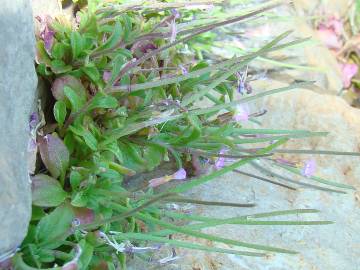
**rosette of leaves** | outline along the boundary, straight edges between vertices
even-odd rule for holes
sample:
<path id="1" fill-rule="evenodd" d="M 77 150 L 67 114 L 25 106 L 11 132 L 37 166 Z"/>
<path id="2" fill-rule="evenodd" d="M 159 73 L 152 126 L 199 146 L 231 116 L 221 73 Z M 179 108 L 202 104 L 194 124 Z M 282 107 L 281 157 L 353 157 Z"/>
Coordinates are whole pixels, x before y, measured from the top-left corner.
<path id="1" fill-rule="evenodd" d="M 247 129 L 233 119 L 235 105 L 310 84 L 304 81 L 279 89 L 274 89 L 235 100 L 234 74 L 258 56 L 298 44 L 304 40 L 283 41 L 290 33 L 283 33 L 267 44 L 245 55 L 215 63 L 199 60 L 187 42 L 218 27 L 250 19 L 274 6 L 255 7 L 245 14 L 223 19 L 216 18 L 205 22 L 193 20 L 193 10 L 189 11 L 186 3 L 153 2 L 149 5 L 136 3 L 120 4 L 108 1 L 102 2 L 94 1 L 79 13 L 73 24 L 60 19 L 50 19 L 44 33 L 37 43 L 37 70 L 39 75 L 51 85 L 51 92 L 54 98 L 53 119 L 39 132 L 37 141 L 43 166 L 36 175 L 32 176 L 33 212 L 28 234 L 13 260 L 15 269 L 125 269 L 127 255 L 135 255 L 147 260 L 155 248 L 145 249 L 155 243 L 176 247 L 249 256 L 265 256 L 268 252 L 297 253 L 283 248 L 237 241 L 200 232 L 202 228 L 224 224 L 301 225 L 329 224 L 327 221 L 264 221 L 259 218 L 317 212 L 311 208 L 266 213 L 224 219 L 197 216 L 163 208 L 166 202 L 185 202 L 236 207 L 254 206 L 225 202 L 207 202 L 190 199 L 180 194 L 194 187 L 214 179 L 245 164 L 261 159 L 299 174 L 299 169 L 275 162 L 270 156 L 289 139 L 325 135 L 321 132 L 254 129 Z M 198 176 L 158 191 L 149 186 L 149 178 L 139 186 L 123 185 L 125 179 L 156 170 L 164 163 L 174 163 L 177 169 L 185 169 L 189 179 L 199 160 L 210 162 L 219 157 L 230 157 L 236 160 L 232 164 L 211 173 Z M 223 249 L 170 238 L 175 234 L 183 234 L 247 249 Z M 306 184 L 310 187 L 339 192 L 344 188 L 352 188 L 316 177 L 311 178 L 320 184 Z M 204 108 L 197 105 L 197 101 L 207 99 L 213 104 Z M 195 224 L 178 226 L 178 221 L 195 220 Z M 266 173 L 262 166 L 252 163 L 259 172 Z M 264 142 L 273 142 L 261 148 L 253 147 Z M 229 149 L 228 155 L 219 154 L 223 148 Z M 290 186 L 271 181 L 286 188 Z"/>

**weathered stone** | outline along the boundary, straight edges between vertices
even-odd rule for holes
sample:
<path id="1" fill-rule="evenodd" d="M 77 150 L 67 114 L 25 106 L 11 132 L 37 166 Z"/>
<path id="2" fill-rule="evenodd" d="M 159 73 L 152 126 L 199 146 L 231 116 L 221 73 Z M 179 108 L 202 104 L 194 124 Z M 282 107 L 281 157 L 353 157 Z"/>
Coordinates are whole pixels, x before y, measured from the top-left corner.
<path id="1" fill-rule="evenodd" d="M 27 147 L 29 139 L 29 116 L 35 93 L 37 79 L 33 61 L 35 52 L 34 47 L 35 43 L 31 8 L 29 0 L 5 0 L 1 2 L 0 15 L 0 42 L 1 46 L 0 55 L 1 62 L 0 67 L 0 121 L 1 125 L 0 134 L 0 168 L 0 180 L 1 184 L 0 195 L 1 200 L 0 211 L 1 228 L 0 233 L 0 255 L 17 247 L 21 242 L 26 233 L 31 213 L 31 197 L 27 163 Z"/>
<path id="2" fill-rule="evenodd" d="M 236 269 L 242 270 L 283 269 L 306 270 L 310 269 L 327 270 L 338 270 L 343 269 L 356 270 L 360 264 L 359 236 L 360 226 L 360 212 L 359 193 L 350 191 L 346 195 L 301 188 L 297 191 L 291 191 L 234 173 L 230 173 L 222 177 L 195 189 L 188 195 L 198 199 L 215 201 L 248 202 L 255 202 L 258 206 L 253 209 L 240 209 L 217 207 L 200 207 L 196 209 L 201 215 L 223 218 L 262 212 L 300 208 L 312 208 L 320 210 L 320 213 L 294 217 L 298 220 L 330 220 L 336 223 L 332 225 L 312 226 L 251 226 L 229 225 L 203 230 L 205 232 L 228 238 L 249 242 L 276 246 L 299 251 L 300 255 L 288 255 L 278 254 L 263 258 L 241 257 L 233 255 L 207 254 L 203 252 L 181 251 L 182 258 L 178 263 L 178 268 L 168 268 L 185 270 L 198 269 L 204 270 L 211 269 L 225 270 Z M 259 102 L 258 108 L 266 108 L 270 111 L 262 119 L 262 127 L 280 129 L 304 129 L 331 132 L 327 137 L 314 137 L 310 139 L 293 140 L 285 146 L 289 149 L 316 149 L 360 152 L 360 111 L 351 107 L 340 97 L 318 94 L 308 90 L 296 90 L 285 94 L 275 95 Z M 317 175 L 333 181 L 352 185 L 359 191 L 360 183 L 358 178 L 360 174 L 359 157 L 317 155 L 305 156 L 282 155 L 290 160 L 303 161 L 309 158 L 315 158 L 318 165 Z M 230 246 L 202 241 L 202 244 L 226 248 Z M 256 174 L 250 166 L 242 168 Z M 292 180 L 300 179 L 292 175 Z M 185 239 L 195 241 L 199 244 L 199 240 Z M 290 176 L 282 171 L 282 175 Z M 315 184 L 311 180 L 307 183 Z"/>

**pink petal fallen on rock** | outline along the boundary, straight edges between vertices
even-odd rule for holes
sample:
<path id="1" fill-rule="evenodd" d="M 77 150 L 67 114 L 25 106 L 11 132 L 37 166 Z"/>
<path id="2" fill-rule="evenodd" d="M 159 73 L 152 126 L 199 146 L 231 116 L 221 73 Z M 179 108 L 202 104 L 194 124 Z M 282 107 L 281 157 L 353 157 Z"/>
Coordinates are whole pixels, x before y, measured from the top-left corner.
<path id="1" fill-rule="evenodd" d="M 315 174 L 316 170 L 316 161 L 313 159 L 311 159 L 306 161 L 301 171 L 301 174 L 306 177 L 309 178 L 313 176 Z"/>
<path id="2" fill-rule="evenodd" d="M 172 175 L 172 178 L 177 180 L 181 180 L 186 179 L 187 175 L 186 171 L 182 168 L 180 169 Z"/>
<path id="3" fill-rule="evenodd" d="M 343 85 L 344 88 L 348 88 L 350 87 L 352 78 L 358 73 L 358 67 L 356 64 L 352 64 L 346 63 L 344 64 L 340 64 L 341 73 L 342 77 Z"/>
<path id="4" fill-rule="evenodd" d="M 225 165 L 225 157 L 222 157 L 220 156 L 216 161 L 214 165 L 215 169 L 218 170 L 222 169 Z M 221 149 L 219 153 L 221 155 L 222 155 L 226 153 L 226 149 Z"/>

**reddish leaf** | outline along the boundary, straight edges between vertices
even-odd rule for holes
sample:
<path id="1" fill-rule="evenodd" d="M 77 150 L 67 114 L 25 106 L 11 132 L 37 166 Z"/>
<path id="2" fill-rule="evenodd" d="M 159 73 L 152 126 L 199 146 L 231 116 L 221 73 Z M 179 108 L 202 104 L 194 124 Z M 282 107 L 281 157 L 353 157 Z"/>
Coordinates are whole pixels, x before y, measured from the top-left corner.
<path id="1" fill-rule="evenodd" d="M 32 183 L 32 201 L 33 205 L 44 207 L 54 207 L 60 205 L 64 201 L 67 196 L 67 194 L 62 188 L 59 182 L 55 179 L 49 176 L 43 174 L 39 174 L 31 177 Z"/>
<path id="2" fill-rule="evenodd" d="M 75 214 L 75 218 L 79 221 L 79 225 L 84 225 L 93 223 L 95 220 L 95 215 L 94 211 L 88 208 L 83 208 L 75 207 L 74 206 L 73 211 Z"/>
<path id="3" fill-rule="evenodd" d="M 66 75 L 55 79 L 52 86 L 51 90 L 53 95 L 56 100 L 65 100 L 66 98 L 64 92 L 64 90 L 65 86 L 69 87 L 75 91 L 81 98 L 82 99 L 86 100 L 86 92 L 84 87 L 79 79 L 70 75 Z"/>
<path id="4" fill-rule="evenodd" d="M 58 178 L 62 174 L 64 174 L 68 166 L 69 162 L 69 154 L 68 150 L 65 145 L 61 139 L 54 135 L 49 134 L 39 139 L 39 147 L 41 158 L 44 164 L 54 178 Z"/>

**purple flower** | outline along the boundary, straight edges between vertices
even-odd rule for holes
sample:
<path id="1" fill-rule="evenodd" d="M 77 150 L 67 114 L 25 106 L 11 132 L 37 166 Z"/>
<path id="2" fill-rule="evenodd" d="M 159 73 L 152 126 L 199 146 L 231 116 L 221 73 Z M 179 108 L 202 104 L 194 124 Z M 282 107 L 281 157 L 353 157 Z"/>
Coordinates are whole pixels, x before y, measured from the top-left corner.
<path id="1" fill-rule="evenodd" d="M 316 168 L 316 161 L 313 159 L 311 159 L 306 161 L 301 171 L 301 174 L 306 177 L 310 178 L 311 177 L 315 174 Z"/>
<path id="2" fill-rule="evenodd" d="M 103 77 L 104 82 L 106 82 L 106 83 L 110 80 L 112 76 L 112 72 L 110 71 L 104 71 L 103 74 L 102 79 Z"/>
<path id="3" fill-rule="evenodd" d="M 214 165 L 216 170 L 218 170 L 224 167 L 225 163 L 225 158 L 220 156 L 216 161 Z M 225 149 L 221 149 L 219 153 L 221 155 L 225 154 L 226 150 Z"/>
<path id="4" fill-rule="evenodd" d="M 249 119 L 250 112 L 249 108 L 247 104 L 243 104 L 245 105 L 238 105 L 236 108 L 234 116 L 233 114 L 233 119 L 237 122 L 247 122 Z"/>
<path id="5" fill-rule="evenodd" d="M 183 75 L 187 75 L 188 73 L 188 72 L 187 68 L 180 64 L 179 67 L 180 68 Z"/>
<path id="6" fill-rule="evenodd" d="M 177 29 L 175 19 L 173 20 L 172 21 L 170 25 L 171 33 L 170 38 L 170 42 L 173 43 L 176 39 L 177 33 Z"/>
<path id="7" fill-rule="evenodd" d="M 30 115 L 29 124 L 30 131 L 34 130 L 40 121 L 39 114 L 36 112 L 34 112 Z"/>
<path id="8" fill-rule="evenodd" d="M 182 168 L 180 169 L 172 175 L 172 179 L 181 180 L 186 179 L 187 175 L 186 171 Z"/>
<path id="9" fill-rule="evenodd" d="M 356 64 L 346 63 L 344 64 L 340 64 L 342 80 L 343 82 L 343 87 L 345 88 L 349 88 L 351 85 L 351 81 L 354 76 L 358 73 L 358 67 Z"/>
<path id="10" fill-rule="evenodd" d="M 180 13 L 175 9 L 171 9 L 171 12 L 175 19 L 181 18 L 180 17 Z"/>
<path id="11" fill-rule="evenodd" d="M 149 182 L 148 186 L 154 188 L 166 183 L 170 181 L 172 179 L 168 176 L 164 176 L 162 177 L 156 178 L 149 180 Z"/>
<path id="12" fill-rule="evenodd" d="M 171 33 L 170 37 L 170 41 L 171 43 L 175 41 L 176 39 L 177 34 L 176 19 L 180 18 L 180 14 L 176 9 L 172 9 L 171 12 L 173 16 L 173 18 L 171 22 L 170 27 L 171 31 L 169 32 Z"/>
<path id="13" fill-rule="evenodd" d="M 186 179 L 187 173 L 186 175 L 186 171 L 182 168 L 171 175 L 166 175 L 162 177 L 151 179 L 148 186 L 153 188 L 159 186 L 168 182 L 172 180 L 181 180 Z"/>
<path id="14" fill-rule="evenodd" d="M 46 50 L 49 55 L 51 54 L 51 49 L 53 45 L 54 41 L 55 31 L 53 31 L 50 27 L 51 21 L 52 23 L 52 19 L 50 16 L 46 15 L 41 15 L 43 16 L 37 16 L 36 18 L 40 23 L 41 24 L 40 29 L 40 38 L 44 41 L 45 47 Z"/>

